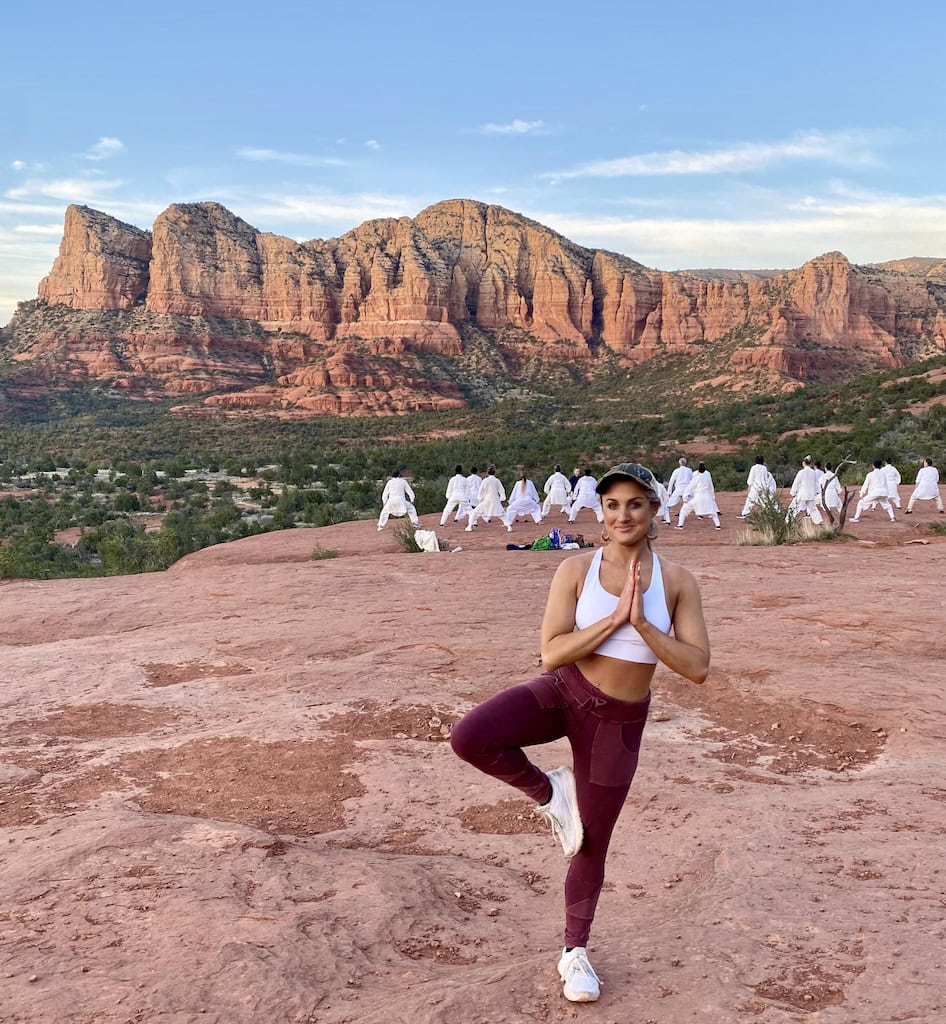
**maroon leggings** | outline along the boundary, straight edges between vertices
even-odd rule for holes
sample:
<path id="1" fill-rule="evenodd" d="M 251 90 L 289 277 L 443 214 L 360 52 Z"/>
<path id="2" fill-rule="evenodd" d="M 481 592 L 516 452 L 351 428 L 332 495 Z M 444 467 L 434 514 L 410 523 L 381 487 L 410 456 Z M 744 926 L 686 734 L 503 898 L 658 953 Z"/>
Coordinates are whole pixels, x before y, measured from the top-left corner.
<path id="1" fill-rule="evenodd" d="M 565 946 L 586 946 L 604 877 L 604 866 L 611 834 L 626 798 L 636 767 L 650 700 L 630 703 L 606 695 L 591 684 L 574 665 L 568 665 L 501 692 L 469 712 L 454 728 L 450 741 L 456 754 L 480 770 L 516 788 L 537 802 L 547 801 L 551 790 L 546 774 L 528 760 L 521 747 L 545 743 L 567 736 L 572 749 L 579 807 L 584 830 L 582 849 L 571 859 L 565 882 L 566 925 Z"/>

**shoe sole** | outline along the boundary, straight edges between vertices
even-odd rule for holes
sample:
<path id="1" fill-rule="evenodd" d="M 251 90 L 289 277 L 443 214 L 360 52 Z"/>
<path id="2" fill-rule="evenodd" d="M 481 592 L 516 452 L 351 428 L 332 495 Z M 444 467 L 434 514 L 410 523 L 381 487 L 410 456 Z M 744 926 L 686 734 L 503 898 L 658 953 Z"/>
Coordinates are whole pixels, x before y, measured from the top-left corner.
<path id="1" fill-rule="evenodd" d="M 599 995 L 588 993 L 578 993 L 570 994 L 566 991 L 562 991 L 565 999 L 571 1002 L 593 1002 L 599 1000 Z"/>
<path id="2" fill-rule="evenodd" d="M 584 835 L 583 825 L 580 815 L 577 797 L 577 788 L 573 770 L 569 769 L 563 775 L 565 785 L 567 800 L 577 826 L 577 844 L 572 852 L 565 852 L 565 857 L 570 858 L 579 852 L 583 843 Z"/>

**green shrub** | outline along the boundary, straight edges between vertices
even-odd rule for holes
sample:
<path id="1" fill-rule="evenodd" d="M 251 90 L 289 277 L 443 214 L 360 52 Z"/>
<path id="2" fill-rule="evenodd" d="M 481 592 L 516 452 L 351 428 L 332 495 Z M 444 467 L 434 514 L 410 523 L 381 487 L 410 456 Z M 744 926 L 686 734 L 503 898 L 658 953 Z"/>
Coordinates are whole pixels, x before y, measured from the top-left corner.
<path id="1" fill-rule="evenodd" d="M 394 529 L 393 534 L 394 539 L 403 550 L 410 553 L 418 553 L 422 551 L 415 538 L 414 533 L 414 529 L 409 523 L 405 522 L 400 524 Z"/>
<path id="2" fill-rule="evenodd" d="M 318 542 L 314 547 L 311 553 L 311 559 L 316 561 L 321 560 L 333 559 L 339 557 L 339 552 L 337 549 L 325 548 Z"/>
<path id="3" fill-rule="evenodd" d="M 782 503 L 777 492 L 773 494 L 766 491 L 762 493 L 759 499 L 752 509 L 746 521 L 750 529 L 736 542 L 742 544 L 771 546 L 795 543 L 800 539 L 800 524 L 789 512 L 789 506 Z"/>

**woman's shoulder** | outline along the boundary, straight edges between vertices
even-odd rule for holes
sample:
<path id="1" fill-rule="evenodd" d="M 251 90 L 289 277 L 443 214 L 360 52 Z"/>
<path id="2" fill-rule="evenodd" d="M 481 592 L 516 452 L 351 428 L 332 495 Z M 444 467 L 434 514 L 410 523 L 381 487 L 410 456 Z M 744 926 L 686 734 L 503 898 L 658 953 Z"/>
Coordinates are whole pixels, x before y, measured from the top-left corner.
<path id="1" fill-rule="evenodd" d="M 576 578 L 585 576 L 592 561 L 598 552 L 598 548 L 573 554 L 563 559 L 555 574 L 568 578 Z"/>
<path id="2" fill-rule="evenodd" d="M 688 586 L 699 586 L 694 573 L 678 563 L 669 560 L 658 554 L 661 570 L 665 583 L 669 583 L 676 591 Z"/>

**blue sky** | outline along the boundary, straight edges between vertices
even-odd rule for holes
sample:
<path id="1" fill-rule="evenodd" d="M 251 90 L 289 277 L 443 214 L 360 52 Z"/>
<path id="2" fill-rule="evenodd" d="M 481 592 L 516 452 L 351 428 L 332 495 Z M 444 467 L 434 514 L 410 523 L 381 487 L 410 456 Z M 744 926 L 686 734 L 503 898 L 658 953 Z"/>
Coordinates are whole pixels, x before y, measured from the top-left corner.
<path id="1" fill-rule="evenodd" d="M 155 5 L 49 0 L 40 8 L 21 2 L 4 8 L 0 100 L 0 324 L 8 320 L 18 300 L 31 298 L 57 252 L 65 206 L 81 202 L 146 228 L 170 202 L 218 200 L 259 228 L 303 239 L 339 235 L 369 217 L 410 215 L 443 198 L 469 197 L 522 211 L 585 245 L 609 248 L 661 269 L 789 267 L 835 248 L 859 263 L 916 255 L 946 256 L 946 93 L 942 71 L 946 4 L 835 0 L 784 4 L 721 0 L 493 2 L 270 2 L 171 0 Z"/>

